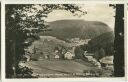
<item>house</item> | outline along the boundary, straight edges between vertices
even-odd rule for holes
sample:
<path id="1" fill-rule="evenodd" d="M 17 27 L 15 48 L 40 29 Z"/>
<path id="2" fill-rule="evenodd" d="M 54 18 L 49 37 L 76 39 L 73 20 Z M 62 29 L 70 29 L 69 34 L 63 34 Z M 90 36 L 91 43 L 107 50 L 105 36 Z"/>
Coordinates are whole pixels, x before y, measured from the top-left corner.
<path id="1" fill-rule="evenodd" d="M 67 59 L 73 59 L 74 57 L 74 56 L 71 52 L 67 52 L 64 54 L 64 58 Z"/>
<path id="2" fill-rule="evenodd" d="M 105 56 L 107 57 L 102 57 L 104 58 L 100 59 L 100 64 L 101 62 L 102 67 L 113 68 L 113 58 L 114 60 L 113 56 Z"/>
<path id="3" fill-rule="evenodd" d="M 87 53 L 87 50 L 86 52 L 85 50 L 84 55 L 88 60 L 89 61 L 93 63 L 93 64 L 99 68 L 101 68 L 101 66 L 100 62 L 98 62 L 94 57 L 93 59 L 94 54 L 92 53 Z"/>
<path id="4" fill-rule="evenodd" d="M 101 68 L 101 66 L 100 62 L 96 61 L 98 62 L 95 62 L 95 66 L 98 66 L 96 67 Z"/>
<path id="5" fill-rule="evenodd" d="M 57 50 L 54 50 L 54 57 L 55 59 L 59 59 L 60 58 L 59 54 L 59 50 L 55 49 Z"/>
<path id="6" fill-rule="evenodd" d="M 50 57 L 47 55 L 45 55 L 44 58 L 47 59 Z"/>
<path id="7" fill-rule="evenodd" d="M 94 54 L 90 53 L 86 53 L 88 52 L 86 51 L 85 50 L 84 55 L 88 60 L 89 61 L 93 61 L 94 58 L 93 57 Z"/>
<path id="8" fill-rule="evenodd" d="M 59 59 L 60 58 L 59 55 L 55 55 L 55 59 Z"/>
<path id="9" fill-rule="evenodd" d="M 73 38 L 69 41 L 76 43 L 78 43 L 80 39 L 78 38 Z"/>
<path id="10" fill-rule="evenodd" d="M 89 44 L 87 43 L 92 39 L 86 39 L 85 42 L 85 44 Z"/>
<path id="11" fill-rule="evenodd" d="M 92 53 L 87 53 L 87 51 L 85 51 L 84 54 L 86 56 L 94 56 L 94 54 Z"/>
<path id="12" fill-rule="evenodd" d="M 89 60 L 87 61 L 93 61 L 93 57 L 91 56 L 87 56 L 85 57 Z"/>

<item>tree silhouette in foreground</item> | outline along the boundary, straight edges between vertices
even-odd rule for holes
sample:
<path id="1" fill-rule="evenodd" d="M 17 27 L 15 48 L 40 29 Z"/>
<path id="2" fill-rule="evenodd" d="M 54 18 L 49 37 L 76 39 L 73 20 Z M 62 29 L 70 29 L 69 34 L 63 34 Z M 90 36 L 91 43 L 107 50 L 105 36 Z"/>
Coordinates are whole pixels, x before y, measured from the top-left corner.
<path id="1" fill-rule="evenodd" d="M 39 29 L 37 31 L 37 33 L 41 31 L 47 31 L 48 25 L 46 23 L 45 19 L 49 13 L 53 11 L 54 10 L 65 10 L 70 12 L 74 14 L 72 15 L 78 15 L 77 11 L 78 12 L 80 12 L 82 16 L 82 14 L 86 14 L 86 12 L 81 11 L 79 6 L 78 6 L 74 4 L 45 4 L 41 5 L 41 4 L 36 5 L 32 4 L 24 4 L 26 5 L 20 4 L 16 5 L 12 4 L 8 5 L 6 5 L 6 38 L 6 77 L 9 78 L 14 78 L 18 77 L 17 74 L 18 72 L 19 74 L 19 67 L 18 65 L 20 61 L 25 53 L 24 49 L 25 47 L 24 43 L 26 39 L 30 38 L 32 38 L 27 36 L 28 30 L 26 29 L 33 28 Z"/>
<path id="2" fill-rule="evenodd" d="M 124 5 L 122 4 L 118 4 L 116 5 L 116 9 L 115 24 L 115 37 L 114 46 L 115 50 L 114 59 L 114 76 L 117 77 L 123 77 L 125 73 L 124 68 L 125 70 L 124 63 L 124 18 L 123 20 L 124 16 Z"/>

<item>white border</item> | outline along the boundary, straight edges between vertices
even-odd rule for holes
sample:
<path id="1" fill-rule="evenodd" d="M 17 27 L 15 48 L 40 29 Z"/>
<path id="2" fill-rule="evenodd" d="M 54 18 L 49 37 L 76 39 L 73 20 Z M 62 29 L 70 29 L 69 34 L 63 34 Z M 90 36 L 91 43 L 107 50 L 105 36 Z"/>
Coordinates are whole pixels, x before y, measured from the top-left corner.
<path id="1" fill-rule="evenodd" d="M 126 54 L 127 54 L 126 57 L 126 70 L 127 68 L 128 69 L 128 52 L 127 52 L 128 48 L 128 0 L 126 3 L 126 12 L 127 10 L 126 15 L 126 29 L 127 27 L 126 34 L 126 38 L 127 36 L 126 41 L 126 47 L 127 45 L 126 50 Z M 128 82 L 128 70 L 126 72 L 126 76 L 127 74 L 126 79 Z"/>
<path id="2" fill-rule="evenodd" d="M 5 74 L 4 69 L 5 71 L 5 58 L 4 60 L 5 56 L 5 9 L 3 8 L 5 8 L 3 3 L 5 2 L 3 1 L 1 1 L 1 81 L 3 79 L 5 75 L 3 74 Z"/>
<path id="3" fill-rule="evenodd" d="M 0 75 L 1 77 L 0 77 L 0 82 L 2 77 L 2 74 L 1 73 L 2 71 L 0 70 Z M 0 3 L 2 5 L 2 3 L 1 0 L 0 0 Z M 2 18 L 0 19 L 2 21 Z M 0 33 L 2 34 L 2 31 Z M 3 63 L 0 63 L 0 65 Z M 3 67 L 1 66 L 1 68 L 0 69 Z M 1 25 L 2 28 L 2 25 Z M 2 37 L 0 36 L 0 37 Z M 2 56 L 0 55 L 2 57 Z M 1 8 L 1 7 L 0 7 Z M 2 11 L 2 10 L 1 11 Z M 1 13 L 2 14 L 2 13 Z M 0 28 L 1 29 L 1 28 Z M 1 46 L 0 46 L 1 47 Z M 1 54 L 1 53 L 0 53 Z M 2 59 L 2 58 L 1 59 Z M 2 61 L 2 60 L 1 60 Z"/>
<path id="4" fill-rule="evenodd" d="M 124 58 L 125 62 L 125 76 L 127 81 L 128 79 L 128 69 L 127 71 L 128 67 L 128 53 L 127 55 L 128 51 L 127 53 L 128 45 L 128 32 L 127 34 L 128 30 L 128 27 L 127 29 L 128 25 L 128 15 L 127 17 L 128 13 L 128 9 L 127 11 L 128 6 L 126 2 L 125 4 L 124 7 L 125 5 L 124 10 L 124 36 L 125 34 L 124 39 L 124 48 L 125 52 L 124 50 L 125 54 L 125 60 Z"/>
<path id="5" fill-rule="evenodd" d="M 127 26 L 126 21 L 127 23 L 126 16 L 127 16 L 126 9 L 126 1 L 122 0 L 123 1 L 119 0 L 115 1 L 110 0 L 104 1 L 105 0 L 101 1 L 101 0 L 96 1 L 90 0 L 92 1 L 74 0 L 76 1 L 72 0 L 48 0 L 50 1 L 44 0 L 21 0 L 23 1 L 19 0 L 5 0 L 7 1 L 2 1 L 1 8 L 2 6 L 1 13 L 1 26 L 2 24 L 1 29 L 1 52 L 2 58 L 1 56 L 2 60 L 1 58 L 2 70 L 1 69 L 2 77 L 2 81 L 5 82 L 25 82 L 29 81 L 33 82 L 37 81 L 40 82 L 44 81 L 43 82 L 49 81 L 48 82 L 56 81 L 54 82 L 64 81 L 68 82 L 69 81 L 78 81 L 80 82 L 87 81 L 91 82 L 89 81 L 105 81 L 120 82 L 124 82 L 126 81 L 126 77 L 118 78 L 120 77 L 110 78 L 104 78 L 106 77 L 98 78 L 46 78 L 30 79 L 6 79 L 5 76 L 5 4 L 87 4 L 85 3 L 90 4 L 99 4 L 97 3 L 106 4 L 125 4 L 125 18 L 124 16 L 125 22 L 125 36 L 126 34 L 125 39 L 125 59 L 126 61 L 127 59 L 127 52 L 126 52 L 127 50 L 126 49 L 128 49 L 126 45 L 127 43 L 127 36 L 126 38 L 127 34 L 128 33 L 126 33 L 128 29 L 126 28 Z M 125 70 L 126 72 L 127 70 L 127 64 L 125 60 Z M 128 75 L 127 72 L 126 74 Z"/>
<path id="6" fill-rule="evenodd" d="M 23 3 L 24 5 L 27 1 L 27 3 L 36 3 L 34 4 L 38 3 L 47 2 L 45 3 L 50 2 L 56 2 L 54 3 L 59 2 L 86 2 L 84 1 L 91 2 L 126 2 L 128 0 L 21 0 L 23 1 L 19 0 L 5 0 L 5 2 L 10 3 Z M 25 2 L 25 3 L 24 3 L 24 2 Z"/>
<path id="7" fill-rule="evenodd" d="M 96 3 L 94 4 L 99 3 L 111 3 L 109 4 L 114 3 L 112 4 L 117 3 L 121 3 L 125 4 L 126 2 L 126 0 L 5 0 L 5 4 L 77 4 L 90 3 Z"/>

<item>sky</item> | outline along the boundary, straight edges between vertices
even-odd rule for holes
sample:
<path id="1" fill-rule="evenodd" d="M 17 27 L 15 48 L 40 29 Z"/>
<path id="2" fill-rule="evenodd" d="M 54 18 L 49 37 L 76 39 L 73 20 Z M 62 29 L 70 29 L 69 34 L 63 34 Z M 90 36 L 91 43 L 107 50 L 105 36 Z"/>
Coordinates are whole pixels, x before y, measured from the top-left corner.
<path id="1" fill-rule="evenodd" d="M 75 19 L 80 19 L 90 21 L 100 21 L 106 23 L 110 28 L 114 29 L 114 24 L 115 20 L 114 15 L 115 17 L 115 9 L 114 9 L 107 4 L 83 4 L 85 5 L 81 4 L 77 5 L 81 7 L 81 10 L 86 10 L 87 12 L 88 13 L 80 17 L 78 16 L 74 16 L 71 12 L 64 10 L 54 10 L 53 12 L 49 13 L 47 18 L 46 19 L 47 23 L 48 22 L 59 20 Z"/>

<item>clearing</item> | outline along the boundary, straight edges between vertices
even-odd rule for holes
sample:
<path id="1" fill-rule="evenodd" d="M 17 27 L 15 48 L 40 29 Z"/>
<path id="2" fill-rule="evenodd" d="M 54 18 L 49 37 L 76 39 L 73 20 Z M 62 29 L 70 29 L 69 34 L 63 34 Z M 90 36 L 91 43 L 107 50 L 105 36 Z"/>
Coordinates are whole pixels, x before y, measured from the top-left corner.
<path id="1" fill-rule="evenodd" d="M 86 70 L 98 70 L 98 68 L 93 66 L 89 63 L 87 61 L 87 63 L 85 62 L 84 64 L 80 63 L 85 61 L 79 60 L 44 60 L 42 61 L 31 61 L 24 63 L 24 66 L 26 66 L 32 69 L 33 69 L 33 74 L 38 75 L 40 76 L 38 77 L 78 77 L 83 76 L 83 71 Z M 74 74 L 79 74 L 77 75 L 72 75 Z"/>

